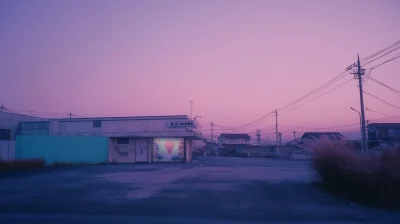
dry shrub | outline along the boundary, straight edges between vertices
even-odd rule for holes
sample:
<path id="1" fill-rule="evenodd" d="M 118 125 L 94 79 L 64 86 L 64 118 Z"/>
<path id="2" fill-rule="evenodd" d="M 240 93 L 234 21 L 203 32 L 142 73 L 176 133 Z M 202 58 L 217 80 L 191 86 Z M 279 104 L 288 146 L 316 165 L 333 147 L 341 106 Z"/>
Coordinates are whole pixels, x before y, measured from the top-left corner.
<path id="1" fill-rule="evenodd" d="M 400 207 L 400 149 L 396 148 L 389 149 L 377 154 L 370 155 L 364 154 L 343 142 L 329 142 L 323 141 L 313 145 L 314 156 L 312 160 L 312 166 L 317 172 L 321 179 L 322 186 L 331 192 L 337 194 L 353 201 L 375 206 L 392 207 Z"/>
<path id="2" fill-rule="evenodd" d="M 22 160 L 4 161 L 0 161 L 0 170 L 2 171 L 21 170 L 25 170 L 32 169 L 41 168 L 45 167 L 45 161 L 42 159 L 30 159 L 28 160 Z"/>

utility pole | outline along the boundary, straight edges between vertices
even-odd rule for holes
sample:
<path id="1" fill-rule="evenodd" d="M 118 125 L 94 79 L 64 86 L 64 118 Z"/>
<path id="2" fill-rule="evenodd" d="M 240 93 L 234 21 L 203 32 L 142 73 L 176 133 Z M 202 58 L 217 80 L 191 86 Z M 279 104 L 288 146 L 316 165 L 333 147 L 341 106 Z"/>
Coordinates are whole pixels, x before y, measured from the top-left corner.
<path id="1" fill-rule="evenodd" d="M 282 133 L 279 132 L 279 143 L 281 146 L 282 142 Z"/>
<path id="2" fill-rule="evenodd" d="M 211 124 L 211 141 L 213 144 L 213 129 L 214 123 L 213 122 L 209 123 Z"/>
<path id="3" fill-rule="evenodd" d="M 279 153 L 279 144 L 280 146 L 279 142 L 279 138 L 278 125 L 278 112 L 279 111 L 275 110 L 276 122 L 276 126 L 275 124 L 276 130 L 276 145 L 277 149 L 276 152 Z"/>
<path id="4" fill-rule="evenodd" d="M 73 115 L 71 111 L 69 114 L 68 114 L 70 119 L 72 119 L 72 115 Z"/>
<path id="5" fill-rule="evenodd" d="M 3 112 L 3 108 L 4 110 L 5 108 L 2 103 L 0 107 L 0 112 Z"/>
<path id="6" fill-rule="evenodd" d="M 262 130 L 258 129 L 257 130 L 257 139 L 258 145 L 260 145 L 261 137 L 260 131 Z"/>
<path id="7" fill-rule="evenodd" d="M 189 101 L 190 105 L 190 118 L 192 118 L 192 114 L 193 102 L 195 101 Z"/>
<path id="8" fill-rule="evenodd" d="M 367 147 L 366 126 L 365 121 L 365 116 L 364 105 L 363 96 L 362 81 L 362 77 L 365 73 L 365 69 L 362 69 L 361 66 L 359 56 L 358 54 L 357 65 L 357 70 L 353 71 L 351 74 L 355 75 L 355 78 L 358 79 L 359 88 L 361 113 L 361 119 L 362 139 L 362 144 L 364 151 L 363 153 L 367 152 L 368 148 Z"/>
<path id="9" fill-rule="evenodd" d="M 297 141 L 296 135 L 296 131 L 293 131 L 295 141 L 296 139 Z"/>

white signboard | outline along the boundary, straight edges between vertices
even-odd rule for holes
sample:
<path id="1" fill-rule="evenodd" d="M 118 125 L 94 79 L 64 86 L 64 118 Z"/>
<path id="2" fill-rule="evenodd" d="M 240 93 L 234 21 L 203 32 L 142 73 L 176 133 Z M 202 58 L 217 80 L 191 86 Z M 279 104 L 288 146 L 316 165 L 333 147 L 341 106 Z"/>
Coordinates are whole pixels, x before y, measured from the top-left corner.
<path id="1" fill-rule="evenodd" d="M 194 127 L 194 123 L 190 121 L 168 121 L 167 124 L 168 128 L 175 128 L 190 127 Z"/>

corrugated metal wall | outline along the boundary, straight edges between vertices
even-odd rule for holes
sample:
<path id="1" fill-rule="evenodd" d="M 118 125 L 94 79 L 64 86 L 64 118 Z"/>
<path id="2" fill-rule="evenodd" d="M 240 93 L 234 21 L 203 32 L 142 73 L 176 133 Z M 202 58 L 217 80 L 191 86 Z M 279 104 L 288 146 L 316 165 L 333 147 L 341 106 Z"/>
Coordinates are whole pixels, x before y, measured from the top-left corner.
<path id="1" fill-rule="evenodd" d="M 17 136 L 16 142 L 15 157 L 17 159 L 36 159 L 41 158 L 45 160 L 46 164 L 61 163 L 84 163 L 95 164 L 107 162 L 108 154 L 108 138 L 99 136 L 87 136 L 83 137 L 69 136 Z"/>

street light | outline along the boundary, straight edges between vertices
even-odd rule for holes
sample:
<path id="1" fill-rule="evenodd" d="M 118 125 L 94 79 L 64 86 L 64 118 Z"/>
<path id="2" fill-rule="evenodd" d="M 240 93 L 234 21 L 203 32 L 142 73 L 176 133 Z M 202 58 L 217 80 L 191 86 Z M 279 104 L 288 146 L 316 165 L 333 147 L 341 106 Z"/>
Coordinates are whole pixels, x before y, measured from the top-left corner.
<path id="1" fill-rule="evenodd" d="M 196 118 L 201 118 L 201 116 L 196 116 L 195 115 L 194 120 L 196 120 Z"/>
<path id="2" fill-rule="evenodd" d="M 361 139 L 362 143 L 361 141 L 362 152 L 364 153 L 364 140 L 363 135 L 364 137 L 363 132 L 364 130 L 362 128 L 362 124 L 361 113 L 357 110 L 351 107 L 350 108 L 350 109 L 358 113 L 360 118 L 360 127 Z"/>

